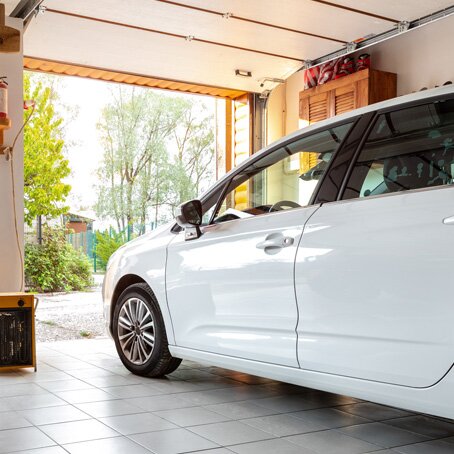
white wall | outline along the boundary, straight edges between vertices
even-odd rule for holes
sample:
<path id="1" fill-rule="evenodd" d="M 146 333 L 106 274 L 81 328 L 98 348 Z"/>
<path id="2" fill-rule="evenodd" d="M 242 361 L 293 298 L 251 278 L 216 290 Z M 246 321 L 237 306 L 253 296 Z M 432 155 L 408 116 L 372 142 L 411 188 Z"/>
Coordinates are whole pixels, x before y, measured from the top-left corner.
<path id="1" fill-rule="evenodd" d="M 397 94 L 401 95 L 417 91 L 424 87 L 432 88 L 436 85 L 441 85 L 448 80 L 454 81 L 454 61 L 452 47 L 454 39 L 454 15 L 415 30 L 410 31 L 364 50 L 358 53 L 367 52 L 371 54 L 372 68 L 397 73 Z M 280 109 L 283 104 L 285 108 L 285 135 L 299 129 L 299 92 L 303 90 L 303 71 L 299 71 L 286 80 L 286 84 L 277 88 L 270 94 L 274 102 L 269 104 L 269 127 L 272 120 L 277 114 L 275 109 Z M 273 141 L 277 138 L 273 133 Z"/>
<path id="2" fill-rule="evenodd" d="M 4 155 L 0 155 L 0 292 L 7 292 L 20 291 L 23 280 L 20 262 L 20 257 L 16 240 L 12 194 L 10 162 L 7 162 Z M 6 131 L 4 137 L 4 145 L 11 145 L 22 124 L 23 106 L 23 56 L 22 52 L 11 54 L 0 54 L 0 76 L 6 76 L 9 84 L 8 91 L 9 100 L 8 104 L 10 117 L 12 121 L 12 128 Z M 21 136 L 15 146 L 13 163 L 15 183 L 17 220 L 21 253 L 23 253 L 23 199 L 24 195 L 23 188 L 23 141 Z M 22 30 L 22 19 L 13 19 L 6 17 L 6 25 Z"/>

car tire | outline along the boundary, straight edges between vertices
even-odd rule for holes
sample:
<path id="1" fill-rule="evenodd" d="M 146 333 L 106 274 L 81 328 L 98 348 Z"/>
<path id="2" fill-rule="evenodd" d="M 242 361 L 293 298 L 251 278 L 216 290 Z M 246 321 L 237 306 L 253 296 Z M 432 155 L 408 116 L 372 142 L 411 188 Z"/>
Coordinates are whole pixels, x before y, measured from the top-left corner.
<path id="1" fill-rule="evenodd" d="M 127 287 L 120 296 L 116 304 L 113 317 L 112 332 L 118 354 L 123 364 L 128 370 L 137 375 L 153 377 L 159 377 L 169 374 L 178 368 L 182 359 L 172 357 L 168 348 L 168 342 L 162 315 L 156 299 L 150 287 L 144 283 L 138 283 Z"/>

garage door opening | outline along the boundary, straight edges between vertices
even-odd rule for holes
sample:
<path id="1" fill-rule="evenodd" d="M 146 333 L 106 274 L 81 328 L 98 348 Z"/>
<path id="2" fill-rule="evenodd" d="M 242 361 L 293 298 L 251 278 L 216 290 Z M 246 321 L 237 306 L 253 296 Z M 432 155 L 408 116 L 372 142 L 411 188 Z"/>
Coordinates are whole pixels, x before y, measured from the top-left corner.
<path id="1" fill-rule="evenodd" d="M 25 59 L 25 67 L 37 70 L 24 72 L 25 99 L 34 100 L 34 110 L 25 111 L 24 169 L 25 213 L 25 275 L 27 289 L 39 292 L 41 303 L 36 315 L 38 340 L 42 341 L 98 337 L 105 335 L 100 304 L 103 272 L 112 253 L 123 244 L 150 232 L 173 219 L 176 207 L 183 202 L 199 196 L 230 168 L 249 155 L 249 119 L 248 96 L 242 95 L 234 102 L 230 97 L 238 93 L 213 91 L 218 89 L 167 82 L 168 88 L 164 89 L 164 81 L 159 81 L 157 90 L 130 75 L 123 83 L 117 83 L 118 74 L 109 82 L 105 73 L 90 71 L 95 80 L 85 77 L 62 77 L 63 71 L 87 76 L 87 71 L 55 65 Z M 217 96 L 203 92 L 209 89 Z M 201 94 L 190 93 L 198 90 Z"/>

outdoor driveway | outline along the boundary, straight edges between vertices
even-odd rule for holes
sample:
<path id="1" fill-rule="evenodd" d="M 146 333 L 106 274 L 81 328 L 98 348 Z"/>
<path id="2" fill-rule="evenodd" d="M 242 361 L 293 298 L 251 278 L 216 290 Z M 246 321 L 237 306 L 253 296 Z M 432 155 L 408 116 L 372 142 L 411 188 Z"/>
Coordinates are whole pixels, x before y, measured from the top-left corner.
<path id="1" fill-rule="evenodd" d="M 454 424 L 450 421 L 420 415 L 343 396 L 322 392 L 186 361 L 167 379 L 150 379 L 131 375 L 121 364 L 110 339 L 75 340 L 38 345 L 39 366 L 37 374 L 30 370 L 12 373 L 0 373 L 0 453 L 17 452 L 32 454 L 90 454 L 141 453 L 172 454 L 187 452 L 202 452 L 208 454 L 315 454 L 359 454 L 368 452 L 419 454 L 454 454 Z"/>
<path id="2" fill-rule="evenodd" d="M 92 291 L 86 292 L 80 292 L 37 295 L 39 299 L 39 303 L 36 312 L 36 332 L 37 340 L 41 342 L 64 340 L 99 337 L 106 337 L 103 315 L 101 289 L 98 287 Z"/>

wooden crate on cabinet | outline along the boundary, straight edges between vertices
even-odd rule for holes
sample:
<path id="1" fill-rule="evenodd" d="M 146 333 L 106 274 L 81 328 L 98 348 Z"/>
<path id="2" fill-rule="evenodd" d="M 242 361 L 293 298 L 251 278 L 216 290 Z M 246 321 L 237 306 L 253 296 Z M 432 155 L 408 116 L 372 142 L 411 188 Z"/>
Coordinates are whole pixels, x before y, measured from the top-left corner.
<path id="1" fill-rule="evenodd" d="M 352 74 L 300 92 L 299 97 L 299 115 L 300 119 L 312 123 L 361 107 L 377 102 L 392 98 L 396 96 L 397 88 L 397 74 L 370 69 L 367 69 Z"/>

